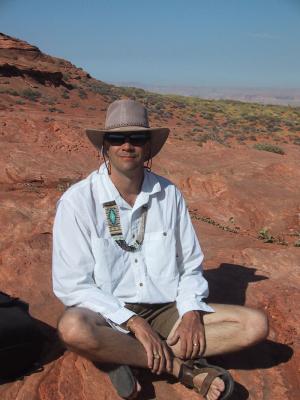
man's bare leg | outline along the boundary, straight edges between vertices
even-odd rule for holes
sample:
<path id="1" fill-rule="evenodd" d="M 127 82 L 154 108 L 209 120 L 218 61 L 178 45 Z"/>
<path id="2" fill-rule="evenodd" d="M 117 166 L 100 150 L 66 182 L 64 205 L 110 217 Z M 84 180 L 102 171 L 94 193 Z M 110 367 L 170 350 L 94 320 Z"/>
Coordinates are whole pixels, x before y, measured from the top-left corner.
<path id="1" fill-rule="evenodd" d="M 131 336 L 114 330 L 108 326 L 104 318 L 97 314 L 84 308 L 70 308 L 63 315 L 58 324 L 59 333 L 66 346 L 71 350 L 93 361 L 104 363 L 124 364 L 144 368 L 148 368 L 146 352 L 140 342 Z M 220 354 L 241 349 L 266 337 L 267 329 L 263 323 L 264 318 L 262 313 L 242 307 L 213 305 L 217 313 L 205 315 L 204 319 L 207 343 L 205 355 L 211 355 Z M 216 377 L 207 395 L 207 400 L 213 400 L 218 398 L 224 389 L 224 382 Z M 180 360 L 174 358 L 172 375 L 178 377 L 180 365 Z M 205 375 L 194 378 L 195 384 L 200 387 Z M 181 355 L 177 344 L 172 349 L 176 357 Z"/>
<path id="2" fill-rule="evenodd" d="M 204 315 L 204 321 L 206 341 L 206 347 L 203 356 L 210 356 L 223 354 L 240 350 L 259 342 L 267 337 L 268 333 L 268 323 L 266 315 L 260 311 L 246 307 L 238 306 L 214 304 L 209 304 L 216 312 Z M 217 399 L 225 389 L 223 380 L 217 377 L 213 382 L 207 395 L 207 400 L 212 400 Z M 180 356 L 180 341 L 177 344 L 171 347 L 174 354 L 177 358 L 174 359 L 174 374 L 178 376 L 181 363 L 179 358 Z M 194 378 L 194 382 L 197 387 L 200 387 L 206 375 L 207 374 L 200 374 Z M 180 322 L 179 319 L 168 336 L 171 337 L 176 328 Z"/>
<path id="3" fill-rule="evenodd" d="M 103 317 L 96 313 L 85 308 L 77 307 L 67 309 L 58 322 L 58 331 L 62 341 L 66 344 L 67 348 L 93 361 L 101 363 L 105 363 L 124 364 L 143 368 L 147 368 L 147 357 L 143 347 L 135 338 L 131 336 L 112 329 Z"/>

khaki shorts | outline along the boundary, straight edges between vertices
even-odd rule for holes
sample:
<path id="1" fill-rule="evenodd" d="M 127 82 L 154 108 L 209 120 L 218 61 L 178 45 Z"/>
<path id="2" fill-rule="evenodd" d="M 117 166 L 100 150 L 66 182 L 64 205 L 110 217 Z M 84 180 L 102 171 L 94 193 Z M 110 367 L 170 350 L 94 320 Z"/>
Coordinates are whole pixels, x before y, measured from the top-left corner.
<path id="1" fill-rule="evenodd" d="M 146 320 L 151 326 L 162 338 L 167 339 L 168 336 L 179 317 L 179 316 L 175 301 L 170 303 L 157 304 L 137 303 L 126 303 L 125 307 L 130 310 L 137 314 Z"/>

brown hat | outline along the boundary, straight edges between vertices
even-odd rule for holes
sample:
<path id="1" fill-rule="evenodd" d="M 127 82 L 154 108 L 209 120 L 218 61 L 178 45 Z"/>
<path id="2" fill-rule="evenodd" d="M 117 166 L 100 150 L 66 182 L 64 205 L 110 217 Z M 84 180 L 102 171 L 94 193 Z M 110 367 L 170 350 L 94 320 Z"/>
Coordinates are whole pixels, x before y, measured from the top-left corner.
<path id="1" fill-rule="evenodd" d="M 94 146 L 101 150 L 105 133 L 114 132 L 121 132 L 144 131 L 151 133 L 151 156 L 154 157 L 161 149 L 167 139 L 169 132 L 169 128 L 150 128 L 149 126 L 147 109 L 141 104 L 132 100 L 125 99 L 121 100 L 117 100 L 110 104 L 107 110 L 105 125 L 105 129 L 96 130 L 94 129 L 87 129 L 86 132 L 87 136 Z"/>

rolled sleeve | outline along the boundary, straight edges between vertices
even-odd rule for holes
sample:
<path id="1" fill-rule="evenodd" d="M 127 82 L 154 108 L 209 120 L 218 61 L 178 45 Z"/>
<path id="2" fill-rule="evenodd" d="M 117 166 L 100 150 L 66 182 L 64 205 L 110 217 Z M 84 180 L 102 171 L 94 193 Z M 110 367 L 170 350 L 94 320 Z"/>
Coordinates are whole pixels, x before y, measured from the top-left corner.
<path id="1" fill-rule="evenodd" d="M 102 314 L 105 318 L 110 320 L 117 324 L 121 324 L 130 318 L 134 313 L 124 308 L 124 303 L 112 295 L 104 292 L 96 285 L 93 276 L 95 261 L 91 248 L 90 232 L 71 205 L 67 200 L 61 200 L 58 204 L 53 231 L 53 249 L 52 266 L 53 290 L 56 296 L 67 306 L 76 306 L 85 307 L 95 312 Z"/>
<path id="2" fill-rule="evenodd" d="M 177 213 L 178 217 L 176 235 L 176 243 L 178 258 L 177 258 L 179 273 L 180 274 L 176 301 L 178 311 L 180 316 L 191 310 L 200 310 L 206 312 L 214 312 L 214 310 L 203 301 L 209 294 L 208 284 L 202 273 L 202 264 L 204 256 L 197 238 L 184 200 L 181 194 L 179 192 L 179 201 Z"/>

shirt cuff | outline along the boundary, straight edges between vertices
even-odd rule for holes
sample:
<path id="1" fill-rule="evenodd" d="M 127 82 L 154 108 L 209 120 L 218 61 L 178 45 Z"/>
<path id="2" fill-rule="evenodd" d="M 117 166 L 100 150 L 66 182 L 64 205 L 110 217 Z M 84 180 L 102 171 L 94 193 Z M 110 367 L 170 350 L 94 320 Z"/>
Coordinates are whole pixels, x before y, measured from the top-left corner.
<path id="1" fill-rule="evenodd" d="M 186 312 L 194 310 L 197 310 L 212 313 L 210 312 L 215 312 L 213 308 L 206 304 L 205 302 L 198 300 L 194 297 L 176 303 L 177 308 L 179 313 L 179 316 L 182 317 Z"/>
<path id="2" fill-rule="evenodd" d="M 133 316 L 137 314 L 128 309 L 124 307 L 123 307 L 112 313 L 105 314 L 105 318 L 111 321 L 115 324 L 119 325 L 126 321 Z"/>

